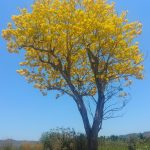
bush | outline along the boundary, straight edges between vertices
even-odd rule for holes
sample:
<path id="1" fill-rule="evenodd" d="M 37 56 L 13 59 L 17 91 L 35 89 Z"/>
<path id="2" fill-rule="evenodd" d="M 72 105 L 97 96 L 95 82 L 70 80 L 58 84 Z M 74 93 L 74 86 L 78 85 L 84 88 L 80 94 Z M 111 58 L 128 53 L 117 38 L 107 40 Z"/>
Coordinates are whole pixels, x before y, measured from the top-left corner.
<path id="1" fill-rule="evenodd" d="M 128 146 L 128 150 L 136 150 L 136 139 L 135 139 L 132 137 L 129 138 Z"/>
<path id="2" fill-rule="evenodd" d="M 44 148 L 44 150 L 86 150 L 86 138 L 84 134 L 77 134 L 73 129 L 67 128 L 68 129 L 62 128 L 56 128 L 58 129 L 53 129 L 48 132 L 43 133 L 40 140 L 43 144 Z"/>

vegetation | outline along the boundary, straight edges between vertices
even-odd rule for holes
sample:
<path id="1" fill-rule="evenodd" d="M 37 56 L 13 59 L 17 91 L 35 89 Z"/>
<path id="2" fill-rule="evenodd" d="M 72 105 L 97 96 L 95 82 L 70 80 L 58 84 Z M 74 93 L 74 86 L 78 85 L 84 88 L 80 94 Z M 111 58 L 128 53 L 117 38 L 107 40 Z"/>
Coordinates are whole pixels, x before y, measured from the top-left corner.
<path id="1" fill-rule="evenodd" d="M 53 129 L 49 131 L 42 134 L 40 141 L 42 143 L 38 144 L 29 144 L 27 143 L 22 145 L 18 147 L 14 147 L 12 143 L 6 143 L 0 150 L 87 150 L 87 142 L 86 135 L 80 133 L 76 133 L 73 129 L 67 128 L 68 129 L 60 128 L 56 128 L 58 129 Z M 150 150 L 150 137 L 148 138 L 144 137 L 142 134 L 138 134 L 135 136 L 136 135 L 124 136 L 116 136 L 114 135 L 107 137 L 102 136 L 98 138 L 98 144 L 99 150 Z"/>
<path id="2" fill-rule="evenodd" d="M 43 133 L 41 137 L 41 141 L 44 146 L 44 150 L 46 150 L 49 148 L 53 150 L 57 149 L 58 150 L 87 150 L 87 148 L 86 135 L 80 133 L 76 133 L 73 129 L 67 128 L 69 129 L 59 128 L 51 130 L 48 132 Z M 106 137 L 102 136 L 98 138 L 98 142 L 99 150 L 150 150 L 150 137 L 148 138 L 144 137 L 143 134 L 136 134 L 138 135 L 121 136 L 117 136 L 113 135 L 109 137 Z"/>
<path id="3" fill-rule="evenodd" d="M 127 93 L 124 88 L 132 84 L 131 78 L 143 79 L 143 64 L 142 66 L 143 57 L 139 49 L 138 43 L 134 40 L 141 32 L 141 24 L 138 22 L 134 22 L 130 23 L 126 18 L 126 12 L 124 12 L 120 15 L 114 10 L 114 4 L 110 4 L 103 0 L 83 0 L 79 1 L 71 0 L 37 0 L 32 6 L 32 11 L 29 13 L 26 9 L 22 9 L 20 15 L 12 16 L 13 24 L 9 23 L 8 25 L 8 29 L 3 30 L 3 36 L 8 42 L 8 50 L 12 53 L 19 53 L 21 48 L 25 50 L 25 62 L 21 62 L 20 65 L 24 67 L 23 69 L 16 71 L 27 78 L 28 81 L 33 83 L 36 88 L 40 89 L 45 96 L 48 90 L 56 90 L 59 92 L 57 98 L 61 95 L 66 94 L 73 98 L 76 103 L 82 118 L 87 138 L 88 150 L 97 150 L 98 146 L 98 134 L 101 128 L 103 120 L 114 117 L 114 112 L 121 110 L 126 105 L 126 101 L 118 101 L 112 98 L 114 96 L 121 98 L 127 97 Z"/>
<path id="4" fill-rule="evenodd" d="M 49 149 L 47 148 L 54 150 L 87 150 L 86 136 L 83 134 L 76 133 L 73 129 L 67 128 L 69 129 L 59 128 L 55 130 L 54 129 L 49 131 L 50 132 L 43 133 L 42 137 L 41 138 L 41 142 L 43 143 L 44 147 L 44 149 Z"/>

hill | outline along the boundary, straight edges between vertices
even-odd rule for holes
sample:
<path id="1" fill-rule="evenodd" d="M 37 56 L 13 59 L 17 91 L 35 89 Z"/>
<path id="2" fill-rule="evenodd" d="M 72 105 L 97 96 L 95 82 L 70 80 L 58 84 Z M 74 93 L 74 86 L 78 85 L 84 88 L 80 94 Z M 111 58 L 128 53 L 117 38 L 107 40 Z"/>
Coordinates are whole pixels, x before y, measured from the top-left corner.
<path id="1" fill-rule="evenodd" d="M 141 136 L 145 138 L 150 138 L 150 131 L 146 132 L 140 133 L 132 133 L 124 135 L 120 135 L 119 137 L 124 138 L 136 137 L 140 137 Z"/>
<path id="2" fill-rule="evenodd" d="M 143 135 L 144 137 L 149 138 L 150 138 L 150 132 L 144 132 Z"/>
<path id="3" fill-rule="evenodd" d="M 24 144 L 33 144 L 31 145 L 37 144 L 40 142 L 38 141 L 29 141 L 23 140 L 25 141 L 19 141 L 11 139 L 7 139 L 5 140 L 0 140 L 0 147 L 3 147 L 7 145 L 15 147 L 17 147 L 17 148 Z"/>

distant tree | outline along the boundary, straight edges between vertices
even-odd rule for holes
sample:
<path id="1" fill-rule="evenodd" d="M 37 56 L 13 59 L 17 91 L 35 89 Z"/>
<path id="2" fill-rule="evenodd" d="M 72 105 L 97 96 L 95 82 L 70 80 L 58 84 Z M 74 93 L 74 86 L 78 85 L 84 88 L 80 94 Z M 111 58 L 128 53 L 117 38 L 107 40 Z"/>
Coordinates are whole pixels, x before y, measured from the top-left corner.
<path id="1" fill-rule="evenodd" d="M 132 137 L 130 137 L 128 143 L 128 150 L 136 150 L 136 138 Z"/>
<path id="2" fill-rule="evenodd" d="M 114 135 L 111 135 L 110 137 L 111 141 L 117 141 L 118 140 L 118 136 Z"/>
<path id="3" fill-rule="evenodd" d="M 139 139 L 143 140 L 144 139 L 144 135 L 141 133 L 138 135 Z"/>
<path id="4" fill-rule="evenodd" d="M 105 119 L 113 118 L 115 112 L 121 110 L 126 104 L 126 100 L 117 100 L 117 97 L 124 98 L 128 95 L 124 87 L 130 86 L 132 77 L 139 79 L 143 78 L 142 72 L 143 66 L 141 63 L 143 60 L 137 41 L 135 44 L 135 39 L 141 32 L 141 24 L 138 22 L 129 23 L 126 17 L 126 12 L 124 12 L 120 15 L 114 10 L 114 4 L 110 4 L 103 0 L 84 0 L 80 1 L 70 0 L 37 0 L 32 6 L 32 11 L 28 11 L 25 9 L 20 10 L 21 14 L 12 17 L 14 24 L 8 23 L 8 29 L 3 30 L 2 36 L 8 41 L 8 50 L 12 53 L 19 53 L 21 49 L 25 50 L 25 61 L 20 63 L 20 65 L 26 68 L 16 71 L 27 78 L 28 82 L 34 83 L 34 86 L 39 89 L 45 95 L 48 90 L 56 90 L 59 92 L 56 97 L 57 98 L 64 94 L 66 94 L 73 98 L 77 106 L 82 118 L 88 142 L 88 150 L 98 150 L 98 145 L 97 140 L 98 134 L 102 126 L 102 121 Z M 111 98 L 116 95 L 116 99 Z"/>

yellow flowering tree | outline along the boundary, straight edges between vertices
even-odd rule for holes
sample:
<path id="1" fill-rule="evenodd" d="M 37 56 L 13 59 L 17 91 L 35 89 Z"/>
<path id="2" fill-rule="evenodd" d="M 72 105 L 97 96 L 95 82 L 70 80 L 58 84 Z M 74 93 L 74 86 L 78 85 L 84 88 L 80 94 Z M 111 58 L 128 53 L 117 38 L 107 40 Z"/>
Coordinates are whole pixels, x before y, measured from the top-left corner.
<path id="1" fill-rule="evenodd" d="M 28 11 L 25 9 L 20 10 L 20 14 L 16 16 L 12 16 L 13 24 L 9 23 L 7 29 L 2 32 L 3 38 L 7 40 L 8 51 L 11 53 L 19 53 L 22 48 L 25 52 L 25 60 L 19 64 L 24 68 L 17 71 L 20 75 L 25 76 L 27 81 L 33 83 L 35 87 L 39 89 L 45 95 L 48 90 L 58 90 L 57 98 L 58 97 L 64 94 L 71 96 L 76 103 L 82 118 L 88 141 L 88 150 L 97 150 L 98 145 L 97 140 L 98 134 L 102 126 L 102 120 L 114 117 L 114 113 L 124 107 L 127 101 L 113 99 L 113 95 L 120 98 L 125 98 L 128 93 L 122 90 L 124 89 L 132 83 L 131 78 L 143 79 L 142 71 L 143 69 L 142 60 L 143 62 L 142 54 L 140 53 L 138 43 L 134 40 L 141 32 L 141 24 L 138 22 L 129 22 L 126 18 L 126 11 L 118 15 L 114 8 L 114 3 L 110 4 L 103 0 L 84 0 L 80 1 L 70 0 L 37 0 L 32 6 L 32 11 Z"/>

